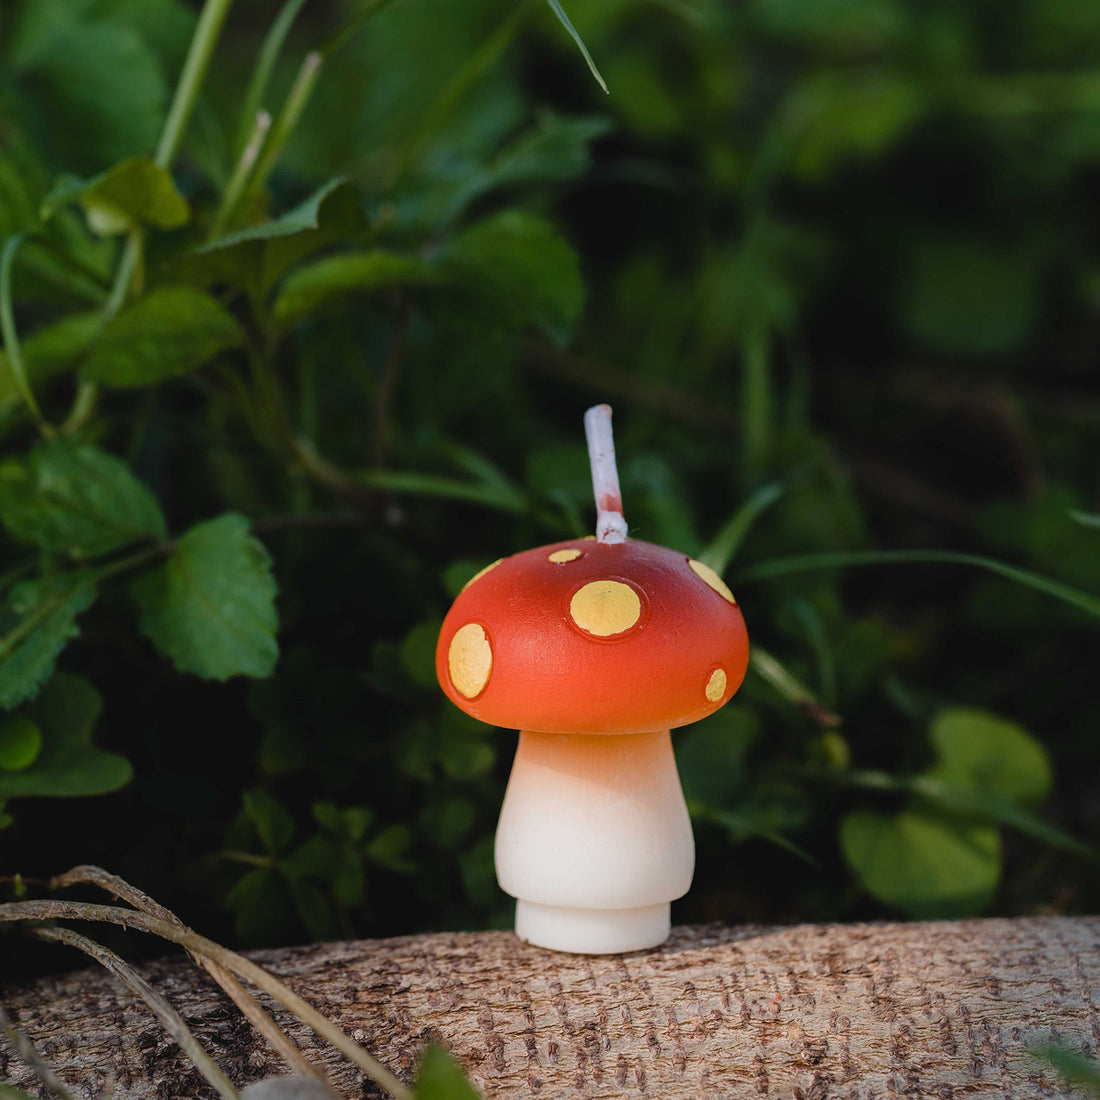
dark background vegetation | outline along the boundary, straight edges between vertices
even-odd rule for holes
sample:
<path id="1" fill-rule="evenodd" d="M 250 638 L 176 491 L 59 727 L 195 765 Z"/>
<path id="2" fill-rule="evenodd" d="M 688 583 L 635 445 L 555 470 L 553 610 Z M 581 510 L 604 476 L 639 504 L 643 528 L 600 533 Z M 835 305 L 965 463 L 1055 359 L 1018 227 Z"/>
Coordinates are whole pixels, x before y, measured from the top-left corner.
<path id="1" fill-rule="evenodd" d="M 199 9 L 180 0 L 23 0 L 0 8 L 0 232 L 25 232 L 9 274 L 29 385 L 60 440 L 43 443 L 8 371 L 0 378 L 4 698 L 12 707 L 0 731 L 3 871 L 37 878 L 88 861 L 122 874 L 211 936 L 243 945 L 508 925 L 511 909 L 492 876 L 492 835 L 516 735 L 479 726 L 442 700 L 431 666 L 437 626 L 462 581 L 495 557 L 590 530 L 592 515 L 580 415 L 597 401 L 611 402 L 631 534 L 723 564 L 758 649 L 742 692 L 721 714 L 674 737 L 697 827 L 697 878 L 674 920 L 779 921 L 1096 911 L 1100 885 L 1091 848 L 1100 833 L 1096 609 L 960 561 L 893 561 L 881 554 L 918 549 L 991 558 L 1087 592 L 1100 591 L 1100 386 L 1100 6 L 1072 0 L 743 0 L 584 0 L 569 11 L 611 89 L 605 97 L 547 5 L 506 0 L 394 0 L 334 44 L 363 5 L 331 0 L 302 6 L 260 101 L 277 119 L 308 50 L 324 51 L 316 83 L 278 158 L 217 215 L 251 118 L 242 117 L 247 84 L 277 5 L 237 0 L 170 174 L 188 210 L 93 178 L 155 148 Z M 143 256 L 124 300 L 109 297 L 128 238 Z M 123 206 L 122 234 L 100 237 L 88 225 L 107 199 Z M 257 225 L 256 241 L 210 250 L 211 241 Z M 832 568 L 790 558 L 867 551 Z M 278 588 L 276 664 L 266 559 Z M 122 508 L 132 534 L 96 529 Z M 245 516 L 173 541 L 223 513 Z M 271 224 L 307 201 L 300 225 Z M 132 473 L 156 498 L 136 500 Z"/>

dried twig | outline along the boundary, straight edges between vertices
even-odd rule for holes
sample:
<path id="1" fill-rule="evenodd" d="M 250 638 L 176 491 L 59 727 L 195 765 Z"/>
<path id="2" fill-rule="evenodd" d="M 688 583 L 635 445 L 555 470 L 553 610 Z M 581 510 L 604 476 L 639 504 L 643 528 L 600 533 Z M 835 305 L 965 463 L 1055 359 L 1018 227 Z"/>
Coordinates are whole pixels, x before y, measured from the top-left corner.
<path id="1" fill-rule="evenodd" d="M 33 931 L 39 938 L 60 942 L 84 952 L 96 960 L 142 999 L 208 1082 L 226 1100 L 239 1100 L 239 1093 L 195 1037 L 180 1014 L 131 966 L 115 953 L 92 940 L 70 929 L 61 927 L 36 927 Z"/>
<path id="2" fill-rule="evenodd" d="M 1 1005 L 0 1008 L 0 1029 L 12 1043 L 19 1055 L 27 1065 L 31 1067 L 54 1096 L 61 1100 L 71 1100 L 71 1096 L 50 1067 L 42 1058 L 29 1038 L 14 1026 Z"/>
<path id="3" fill-rule="evenodd" d="M 294 1075 L 313 1079 L 327 1085 L 327 1078 L 323 1070 L 310 1061 L 290 1038 L 225 967 L 203 955 L 191 952 L 193 959 L 209 973 L 239 1009 L 282 1057 Z M 50 888 L 57 889 L 77 884 L 90 883 L 129 903 L 142 912 L 168 922 L 185 931 L 192 932 L 175 914 L 122 878 L 93 865 L 79 865 L 51 880 Z"/>
<path id="4" fill-rule="evenodd" d="M 189 951 L 211 958 L 266 992 L 326 1040 L 364 1073 L 398 1100 L 414 1100 L 412 1092 L 396 1077 L 311 1005 L 273 976 L 246 958 L 198 934 L 155 916 L 120 907 L 56 900 L 35 900 L 0 904 L 0 921 L 71 919 L 109 922 L 159 936 L 184 947 Z"/>

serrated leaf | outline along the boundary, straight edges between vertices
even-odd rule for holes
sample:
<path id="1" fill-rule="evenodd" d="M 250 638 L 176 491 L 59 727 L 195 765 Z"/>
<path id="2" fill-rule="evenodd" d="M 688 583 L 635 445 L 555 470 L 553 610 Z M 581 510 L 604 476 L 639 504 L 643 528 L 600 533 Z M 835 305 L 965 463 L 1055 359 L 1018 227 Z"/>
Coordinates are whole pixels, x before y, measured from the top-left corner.
<path id="1" fill-rule="evenodd" d="M 345 241 L 364 228 L 367 222 L 362 199 L 357 189 L 345 180 L 337 179 L 325 184 L 295 208 L 279 217 L 221 238 L 190 256 L 183 266 L 189 277 L 207 285 L 216 282 L 226 282 L 266 293 L 283 273 L 312 253 L 338 241 Z"/>
<path id="2" fill-rule="evenodd" d="M 94 447 L 58 440 L 38 444 L 27 461 L 12 460 L 0 466 L 0 520 L 13 537 L 32 543 L 49 552 L 66 552 L 88 557 L 101 556 L 143 539 L 160 539 L 166 536 L 166 526 L 156 499 L 121 460 Z"/>
<path id="3" fill-rule="evenodd" d="M 96 596 L 96 588 L 91 578 L 84 572 L 20 583 L 12 589 L 0 613 L 0 708 L 9 709 L 34 695 L 52 671 L 57 657 L 68 641 L 78 635 L 77 616 L 91 606 Z"/>
<path id="4" fill-rule="evenodd" d="M 426 285 L 439 281 L 439 272 L 418 259 L 380 250 L 364 253 L 349 253 L 331 256 L 299 269 L 288 277 L 275 299 L 273 310 L 276 322 L 286 326 L 315 311 L 331 300 L 351 294 L 367 294 L 397 286 Z"/>
<path id="5" fill-rule="evenodd" d="M 469 1083 L 462 1069 L 449 1053 L 440 1045 L 432 1044 L 426 1048 L 421 1064 L 415 1091 L 415 1100 L 481 1100 L 481 1094 Z"/>
<path id="6" fill-rule="evenodd" d="M 164 565 L 136 579 L 131 589 L 140 608 L 139 627 L 162 653 L 169 657 L 179 670 L 221 681 L 237 674 L 264 678 L 272 672 L 278 655 L 275 601 L 276 589 L 266 548 L 250 534 L 248 520 L 232 512 L 193 527 L 179 541 L 171 558 Z"/>
<path id="7" fill-rule="evenodd" d="M 245 810 L 256 829 L 261 841 L 270 853 L 279 853 L 289 844 L 295 833 L 295 826 L 293 818 L 277 799 L 261 788 L 244 792 L 242 797 Z"/>
<path id="8" fill-rule="evenodd" d="M 64 673 L 56 673 L 26 711 L 26 716 L 42 733 L 42 749 L 32 764 L 19 772 L 0 773 L 0 800 L 21 797 L 72 797 L 104 794 L 123 787 L 133 777 L 129 762 L 117 754 L 100 750 L 91 744 L 92 730 L 101 708 L 100 696 L 87 680 Z"/>
<path id="9" fill-rule="evenodd" d="M 128 158 L 90 180 L 68 177 L 61 180 L 43 201 L 40 214 L 46 221 L 63 206 L 77 201 L 84 210 L 91 230 L 101 236 L 125 233 L 138 226 L 149 225 L 163 229 L 178 228 L 190 219 L 190 206 L 178 191 L 169 172 L 149 158 L 140 156 Z"/>
<path id="10" fill-rule="evenodd" d="M 955 917 L 979 913 L 991 899 L 1000 875 L 1001 851 L 999 835 L 995 827 L 934 818 L 909 809 L 892 817 L 871 811 L 857 811 L 846 816 L 841 823 L 840 837 L 843 854 L 868 892 L 914 918 Z"/>
<path id="11" fill-rule="evenodd" d="M 1021 727 L 987 712 L 965 708 L 952 708 L 938 712 L 930 727 L 930 738 L 938 754 L 938 762 L 927 774 L 976 793 L 994 795 L 1025 807 L 1036 808 L 1049 796 L 1053 783 L 1052 767 L 1046 749 Z"/>
<path id="12" fill-rule="evenodd" d="M 9 771 L 21 771 L 31 766 L 39 754 L 42 744 L 42 736 L 37 726 L 24 716 L 10 716 L 0 722 L 0 770 Z"/>
<path id="13" fill-rule="evenodd" d="M 106 328 L 90 355 L 82 373 L 83 378 L 112 387 L 127 388 L 148 386 L 203 366 L 221 352 L 244 343 L 244 332 L 232 315 L 213 298 L 189 287 L 170 287 L 153 291 L 133 305 L 119 313 Z"/>
<path id="14" fill-rule="evenodd" d="M 29 381 L 34 387 L 44 383 L 74 366 L 93 341 L 102 324 L 102 314 L 97 311 L 69 315 L 55 323 L 36 330 L 22 344 L 23 359 Z M 20 399 L 9 369 L 6 353 L 0 349 L 0 412 L 5 412 L 19 403 Z"/>
<path id="15" fill-rule="evenodd" d="M 457 236 L 446 249 L 439 264 L 449 277 L 455 293 L 469 305 L 477 308 L 484 322 L 500 327 L 517 329 L 534 324 L 560 343 L 565 342 L 583 307 L 584 289 L 575 252 L 551 224 L 533 215 L 512 210 L 490 217 Z"/>

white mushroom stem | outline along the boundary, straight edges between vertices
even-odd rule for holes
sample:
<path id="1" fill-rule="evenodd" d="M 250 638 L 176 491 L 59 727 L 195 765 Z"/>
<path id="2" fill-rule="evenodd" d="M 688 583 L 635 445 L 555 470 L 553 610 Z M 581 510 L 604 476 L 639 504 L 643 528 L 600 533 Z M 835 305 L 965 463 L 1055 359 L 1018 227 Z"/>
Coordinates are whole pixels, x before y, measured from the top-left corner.
<path id="1" fill-rule="evenodd" d="M 670 929 L 670 902 L 688 891 L 694 870 L 694 842 L 668 731 L 633 734 L 557 734 L 522 731 L 496 834 L 496 869 L 501 888 L 517 899 L 516 930 L 519 937 L 544 948 L 599 955 L 654 947 L 666 939 Z"/>
<path id="2" fill-rule="evenodd" d="M 596 536 L 599 542 L 612 544 L 625 542 L 627 535 L 627 527 L 623 512 L 622 498 L 615 457 L 612 424 L 612 408 L 605 403 L 588 409 L 584 415 L 584 426 L 590 459 L 593 488 L 597 512 Z"/>

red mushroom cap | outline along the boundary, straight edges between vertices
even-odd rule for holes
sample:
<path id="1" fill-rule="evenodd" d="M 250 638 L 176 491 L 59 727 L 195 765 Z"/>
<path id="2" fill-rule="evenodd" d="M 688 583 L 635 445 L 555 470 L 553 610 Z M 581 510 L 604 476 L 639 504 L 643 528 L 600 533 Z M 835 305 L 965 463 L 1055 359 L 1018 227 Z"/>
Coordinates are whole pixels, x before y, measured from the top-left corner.
<path id="1" fill-rule="evenodd" d="M 460 593 L 442 625 L 436 658 L 438 680 L 447 696 L 464 711 L 490 724 L 539 732 L 624 734 L 670 729 L 696 721 L 721 707 L 739 687 L 748 665 L 748 639 L 742 616 L 729 589 L 711 569 L 681 553 L 635 539 L 612 545 L 584 538 L 536 548 L 502 560 L 482 571 Z"/>

